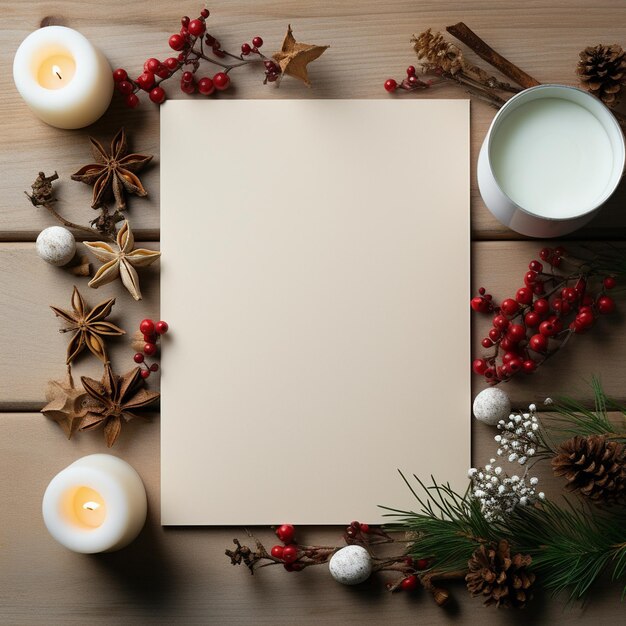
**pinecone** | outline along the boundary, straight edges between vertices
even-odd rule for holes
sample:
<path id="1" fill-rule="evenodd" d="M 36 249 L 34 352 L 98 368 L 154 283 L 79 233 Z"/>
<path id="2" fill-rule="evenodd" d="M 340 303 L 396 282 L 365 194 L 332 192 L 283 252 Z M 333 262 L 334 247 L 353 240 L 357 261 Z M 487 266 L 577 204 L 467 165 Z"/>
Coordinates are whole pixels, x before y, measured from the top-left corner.
<path id="1" fill-rule="evenodd" d="M 509 608 L 524 608 L 526 604 L 532 597 L 530 590 L 535 580 L 535 576 L 528 568 L 532 561 L 529 555 L 516 554 L 511 557 L 509 542 L 502 539 L 498 544 L 482 545 L 474 552 L 468 563 L 469 571 L 465 578 L 468 589 L 473 596 L 483 595 L 485 599 L 483 605 L 488 606 L 494 604 L 498 607 Z"/>
<path id="2" fill-rule="evenodd" d="M 432 71 L 437 70 L 441 70 L 453 75 L 462 70 L 465 64 L 462 52 L 456 45 L 445 40 L 441 32 L 433 33 L 430 28 L 416 37 L 414 35 L 411 41 L 414 46 L 414 50 L 420 60 L 425 59 L 423 65 L 425 69 Z"/>
<path id="3" fill-rule="evenodd" d="M 608 46 L 604 45 L 588 47 L 579 54 L 580 58 L 577 67 L 577 72 L 584 87 L 603 101 L 607 106 L 614 106 L 618 101 L 618 96 L 622 87 L 626 82 L 626 53 L 618 44 Z"/>
<path id="4" fill-rule="evenodd" d="M 609 503 L 626 501 L 626 444 L 608 440 L 605 435 L 590 435 L 586 437 L 576 436 L 568 439 L 559 446 L 559 453 L 552 459 L 552 465 L 555 475 L 565 477 L 567 481 L 567 488 L 571 491 L 578 491 L 592 501 Z"/>

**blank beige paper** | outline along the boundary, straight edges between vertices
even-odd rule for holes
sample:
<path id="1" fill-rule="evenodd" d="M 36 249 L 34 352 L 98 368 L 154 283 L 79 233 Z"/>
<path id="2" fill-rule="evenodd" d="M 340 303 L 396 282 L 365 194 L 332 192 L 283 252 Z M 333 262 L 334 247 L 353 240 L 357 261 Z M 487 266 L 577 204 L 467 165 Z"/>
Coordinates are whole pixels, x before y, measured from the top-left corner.
<path id="1" fill-rule="evenodd" d="M 375 523 L 383 520 L 378 504 L 410 509 L 417 505 L 396 470 L 428 480 L 431 474 L 463 490 L 470 458 L 469 241 L 469 101 L 420 100 L 411 96 L 376 100 L 240 100 L 168 101 L 161 109 L 162 258 L 161 315 L 172 328 L 163 355 L 161 432 L 162 524 L 168 525 L 345 524 L 354 519 Z"/>

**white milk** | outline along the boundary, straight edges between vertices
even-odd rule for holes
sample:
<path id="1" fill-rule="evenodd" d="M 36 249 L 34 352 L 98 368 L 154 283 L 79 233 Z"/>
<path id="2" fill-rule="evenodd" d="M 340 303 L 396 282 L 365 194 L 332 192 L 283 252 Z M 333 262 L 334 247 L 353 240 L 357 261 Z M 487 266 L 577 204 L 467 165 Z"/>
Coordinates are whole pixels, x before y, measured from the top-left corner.
<path id="1" fill-rule="evenodd" d="M 507 116 L 497 128 L 491 146 L 491 161 L 495 176 L 501 188 L 516 204 L 532 213 L 551 218 L 575 217 L 595 207 L 610 181 L 613 165 L 613 155 L 609 138 L 603 126 L 591 112 L 574 102 L 557 98 L 542 98 L 523 104 Z"/>

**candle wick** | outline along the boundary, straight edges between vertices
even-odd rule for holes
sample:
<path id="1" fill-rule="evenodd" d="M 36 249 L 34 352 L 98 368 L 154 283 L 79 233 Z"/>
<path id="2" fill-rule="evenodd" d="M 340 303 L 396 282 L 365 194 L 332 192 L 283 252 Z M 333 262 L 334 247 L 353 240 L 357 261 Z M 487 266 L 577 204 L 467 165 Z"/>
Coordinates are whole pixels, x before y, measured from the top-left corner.
<path id="1" fill-rule="evenodd" d="M 59 79 L 63 79 L 62 78 L 59 72 L 57 71 L 55 71 L 55 73 Z"/>

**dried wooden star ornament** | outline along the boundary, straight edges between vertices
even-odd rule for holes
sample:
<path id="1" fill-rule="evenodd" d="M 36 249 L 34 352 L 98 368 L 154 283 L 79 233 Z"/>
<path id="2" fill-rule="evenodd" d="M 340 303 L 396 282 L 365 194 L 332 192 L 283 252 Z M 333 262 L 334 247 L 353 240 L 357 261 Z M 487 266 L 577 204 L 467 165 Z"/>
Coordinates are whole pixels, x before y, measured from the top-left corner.
<path id="1" fill-rule="evenodd" d="M 51 306 L 52 311 L 66 322 L 67 326 L 61 329 L 60 332 L 75 332 L 67 348 L 66 364 L 70 364 L 86 347 L 98 358 L 103 362 L 107 360 L 107 354 L 104 340 L 104 336 L 119 336 L 125 334 L 124 330 L 109 322 L 105 321 L 115 303 L 115 298 L 103 301 L 90 310 L 87 307 L 84 299 L 74 285 L 71 301 L 72 310 L 66 310 Z"/>
<path id="2" fill-rule="evenodd" d="M 98 270 L 92 280 L 88 283 L 90 287 L 96 288 L 120 278 L 123 284 L 136 301 L 142 299 L 136 267 L 145 267 L 150 265 L 160 257 L 161 252 L 145 249 L 134 249 L 134 237 L 127 220 L 122 226 L 117 235 L 115 247 L 106 242 L 84 242 L 84 244 L 96 258 L 104 263 Z"/>
<path id="3" fill-rule="evenodd" d="M 122 376 L 115 375 L 107 361 L 101 382 L 87 377 L 81 377 L 81 381 L 85 390 L 95 404 L 87 414 L 81 424 L 81 430 L 91 430 L 103 427 L 105 440 L 108 447 L 113 446 L 120 434 L 123 421 L 129 421 L 138 416 L 134 411 L 145 407 L 155 402 L 161 395 L 157 392 L 148 391 L 144 387 L 144 380 L 141 376 L 141 369 L 137 367 Z"/>
<path id="4" fill-rule="evenodd" d="M 66 379 L 61 381 L 49 381 L 46 391 L 47 404 L 40 413 L 55 421 L 62 429 L 69 440 L 81 426 L 83 419 L 92 407 L 91 399 L 84 389 L 76 387 L 69 368 Z"/>
<path id="5" fill-rule="evenodd" d="M 127 154 L 127 144 L 125 131 L 122 127 L 112 140 L 109 152 L 107 152 L 100 142 L 93 138 L 89 137 L 95 162 L 84 166 L 71 176 L 72 180 L 78 181 L 93 186 L 92 208 L 96 209 L 104 205 L 112 195 L 116 202 L 116 208 L 123 211 L 126 207 L 125 194 L 133 194 L 139 196 L 147 196 L 147 192 L 136 173 L 152 160 L 152 155 L 146 155 L 135 153 Z"/>
<path id="6" fill-rule="evenodd" d="M 277 62 L 283 74 L 287 74 L 303 81 L 307 86 L 311 86 L 308 76 L 307 65 L 319 57 L 330 46 L 320 46 L 298 42 L 297 43 L 292 32 L 291 25 L 289 25 L 281 50 L 276 52 L 272 55 L 273 59 Z"/>

